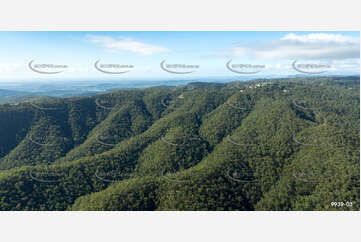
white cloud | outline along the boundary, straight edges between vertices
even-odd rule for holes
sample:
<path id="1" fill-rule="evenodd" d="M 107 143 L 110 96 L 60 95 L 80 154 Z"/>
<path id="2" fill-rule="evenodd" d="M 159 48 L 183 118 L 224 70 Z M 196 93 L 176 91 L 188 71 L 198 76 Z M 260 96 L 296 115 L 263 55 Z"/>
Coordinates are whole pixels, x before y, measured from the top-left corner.
<path id="1" fill-rule="evenodd" d="M 137 41 L 130 38 L 126 38 L 120 37 L 116 39 L 107 36 L 103 36 L 89 35 L 88 37 L 92 43 L 100 44 L 102 46 L 112 51 L 127 51 L 142 55 L 151 55 L 157 53 L 161 53 L 168 52 L 171 51 L 167 48 L 160 46 L 153 45 Z"/>
<path id="2" fill-rule="evenodd" d="M 343 71 L 359 71 L 360 66 L 360 62 L 358 59 L 357 61 L 349 59 L 350 60 L 336 60 L 331 62 L 331 68 L 332 70 Z"/>
<path id="3" fill-rule="evenodd" d="M 327 42 L 332 43 L 359 43 L 359 40 L 356 38 L 339 34 L 331 34 L 317 33 L 302 35 L 298 35 L 291 33 L 281 38 L 281 40 L 288 41 L 296 41 L 306 43 L 323 43 Z"/>
<path id="4" fill-rule="evenodd" d="M 251 46 L 237 46 L 233 48 L 232 55 L 240 56 L 245 55 L 245 51 L 238 51 L 241 50 L 247 50 L 246 53 L 254 57 L 261 59 L 323 59 L 334 60 L 360 58 L 360 42 L 359 38 L 337 34 L 328 34 L 320 33 L 301 35 L 290 33 L 277 40 L 267 43 L 252 44 Z"/>

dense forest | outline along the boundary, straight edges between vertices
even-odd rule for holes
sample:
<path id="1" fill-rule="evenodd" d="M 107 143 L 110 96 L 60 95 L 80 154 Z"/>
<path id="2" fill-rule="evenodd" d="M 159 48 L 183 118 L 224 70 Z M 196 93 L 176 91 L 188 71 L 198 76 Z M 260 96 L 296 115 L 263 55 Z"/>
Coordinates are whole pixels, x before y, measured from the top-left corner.
<path id="1" fill-rule="evenodd" d="M 0 210 L 241 210 L 251 211 L 256 210 L 276 211 L 289 210 L 360 210 L 360 95 L 360 77 L 312 77 L 305 78 L 263 79 L 245 82 L 213 83 L 192 83 L 178 87 L 166 86 L 139 89 L 119 90 L 105 94 L 86 97 L 35 99 L 13 104 L 0 104 Z"/>

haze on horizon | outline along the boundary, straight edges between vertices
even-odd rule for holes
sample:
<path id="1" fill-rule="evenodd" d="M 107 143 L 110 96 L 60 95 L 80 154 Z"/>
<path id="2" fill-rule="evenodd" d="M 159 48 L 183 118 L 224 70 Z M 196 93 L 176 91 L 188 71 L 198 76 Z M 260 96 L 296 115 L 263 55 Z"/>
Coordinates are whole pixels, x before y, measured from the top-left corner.
<path id="1" fill-rule="evenodd" d="M 359 75 L 360 61 L 360 33 L 356 31 L 281 32 L 275 31 L 210 31 L 199 32 L 195 31 L 164 32 L 160 31 L 95 32 L 71 31 L 13 32 L 1 31 L 0 36 L 0 82 L 21 82 L 36 80 L 40 81 L 83 80 L 114 80 L 123 81 L 141 79 L 145 81 L 157 79 L 190 79 L 209 77 L 251 76 L 233 73 L 226 68 L 226 64 L 230 59 L 234 63 L 256 65 L 266 65 L 265 69 L 256 75 L 266 76 L 295 75 L 300 74 L 292 68 L 292 64 L 295 60 L 326 64 L 332 67 L 327 70 L 327 75 Z M 46 75 L 37 73 L 28 69 L 31 61 L 35 63 L 44 64 L 67 65 L 66 71 L 53 75 Z M 94 63 L 98 60 L 102 63 L 128 65 L 133 65 L 132 69 L 126 73 L 115 75 L 103 73 L 94 68 Z M 199 65 L 198 69 L 190 74 L 178 75 L 164 71 L 160 66 L 162 61 L 173 64 Z"/>

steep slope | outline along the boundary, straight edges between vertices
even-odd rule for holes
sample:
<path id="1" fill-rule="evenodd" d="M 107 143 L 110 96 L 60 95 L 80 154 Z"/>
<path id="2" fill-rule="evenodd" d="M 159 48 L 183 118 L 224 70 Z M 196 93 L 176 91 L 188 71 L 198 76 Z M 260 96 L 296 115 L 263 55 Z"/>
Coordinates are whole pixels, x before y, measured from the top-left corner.
<path id="1" fill-rule="evenodd" d="M 69 99 L 56 103 L 65 111 L 46 109 L 41 112 L 31 111 L 21 139 L 4 149 L 6 169 L 17 166 L 23 167 L 0 171 L 0 210 L 242 210 L 332 210 L 330 202 L 340 200 L 353 202 L 353 206 L 338 209 L 359 210 L 359 84 L 342 85 L 338 81 L 322 80 L 318 82 L 266 82 L 258 85 L 254 82 L 214 86 L 196 85 L 177 88 L 149 89 L 123 91 L 87 98 Z M 4 114 L 27 110 L 25 106 L 6 107 Z M 38 148 L 35 143 L 55 144 L 52 151 L 47 147 Z M 36 139 L 29 143 L 27 137 L 36 133 L 45 139 Z M 7 138 L 19 131 L 11 131 Z M 48 138 L 55 137 L 54 143 Z"/>

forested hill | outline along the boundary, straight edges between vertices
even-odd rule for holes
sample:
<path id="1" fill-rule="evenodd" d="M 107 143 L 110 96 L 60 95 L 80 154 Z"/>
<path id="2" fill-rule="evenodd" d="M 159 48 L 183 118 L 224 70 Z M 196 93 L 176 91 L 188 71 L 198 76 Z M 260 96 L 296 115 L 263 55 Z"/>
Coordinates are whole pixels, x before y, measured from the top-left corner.
<path id="1" fill-rule="evenodd" d="M 107 94 L 85 97 L 63 99 L 33 100 L 15 105 L 7 104 L 0 105 L 0 210 L 360 210 L 360 204 L 360 135 L 360 94 L 359 78 L 348 77 L 340 78 L 315 77 L 226 83 L 193 83 L 179 87 L 162 87 L 117 91 Z M 337 206 L 333 202 L 343 202 L 344 206 Z"/>

